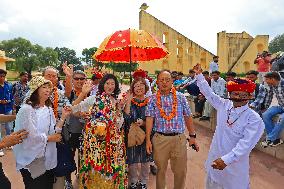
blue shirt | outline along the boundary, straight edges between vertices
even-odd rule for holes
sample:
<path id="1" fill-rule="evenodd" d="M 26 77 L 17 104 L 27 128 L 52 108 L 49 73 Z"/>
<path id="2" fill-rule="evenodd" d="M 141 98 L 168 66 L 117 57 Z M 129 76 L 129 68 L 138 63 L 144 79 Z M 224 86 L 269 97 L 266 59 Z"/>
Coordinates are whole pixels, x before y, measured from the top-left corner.
<path id="1" fill-rule="evenodd" d="M 184 133 L 185 129 L 185 123 L 184 116 L 190 116 L 191 112 L 186 98 L 182 93 L 178 92 L 177 93 L 177 110 L 176 115 L 172 120 L 168 121 L 162 117 L 161 117 L 159 109 L 157 106 L 157 96 L 153 94 L 150 98 L 148 105 L 146 108 L 146 113 L 145 113 L 147 117 L 152 117 L 155 119 L 153 129 L 155 132 L 170 133 Z M 161 95 L 161 100 L 162 108 L 165 112 L 168 116 L 172 111 L 173 100 L 173 96 L 171 92 L 169 95 Z"/>
<path id="2" fill-rule="evenodd" d="M 11 111 L 13 109 L 14 101 L 13 95 L 12 92 L 12 84 L 9 83 L 5 81 L 3 86 L 0 85 L 0 100 L 8 100 L 8 103 L 6 104 L 0 104 L 0 114 L 4 114 Z"/>

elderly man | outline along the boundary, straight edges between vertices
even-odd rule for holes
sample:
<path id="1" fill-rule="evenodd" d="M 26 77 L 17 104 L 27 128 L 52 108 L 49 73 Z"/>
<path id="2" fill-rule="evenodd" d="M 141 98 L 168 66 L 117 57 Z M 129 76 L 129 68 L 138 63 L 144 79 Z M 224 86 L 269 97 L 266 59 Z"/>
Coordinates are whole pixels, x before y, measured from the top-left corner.
<path id="1" fill-rule="evenodd" d="M 197 84 L 200 90 L 207 100 L 217 111 L 217 123 L 215 133 L 212 140 L 206 164 L 207 177 L 206 188 L 209 189 L 249 189 L 249 155 L 251 151 L 255 146 L 263 134 L 264 128 L 264 124 L 260 116 L 253 110 L 249 108 L 248 104 L 249 100 L 253 97 L 253 93 L 255 89 L 255 85 L 252 81 L 244 79 L 236 79 L 227 83 L 227 89 L 231 99 L 223 99 L 212 91 L 204 77 L 200 65 L 196 65 L 195 69 L 197 76 Z"/>
<path id="2" fill-rule="evenodd" d="M 166 173 L 169 159 L 171 163 L 171 168 L 174 174 L 174 189 L 181 189 L 185 188 L 185 184 L 187 169 L 187 152 L 185 130 L 185 126 L 188 129 L 190 138 L 189 141 L 189 145 L 193 145 L 198 152 L 198 146 L 195 140 L 196 136 L 192 121 L 190 108 L 185 97 L 182 93 L 176 91 L 173 85 L 173 81 L 171 77 L 171 72 L 164 70 L 158 74 L 157 79 L 158 90 L 157 93 L 151 96 L 146 110 L 146 149 L 148 153 L 151 153 L 153 148 L 153 152 L 154 160 L 157 166 L 156 189 L 165 189 Z M 150 137 L 152 130 L 152 128 L 155 133 L 151 142 Z"/>
<path id="3" fill-rule="evenodd" d="M 1 140 L 0 141 L 0 149 L 10 147 L 19 143 L 23 142 L 23 139 L 26 138 L 28 133 L 24 130 L 20 130 L 20 131 L 13 133 L 10 135 L 8 135 Z M 9 180 L 4 173 L 3 169 L 2 168 L 2 163 L 0 163 L 0 183 L 1 189 L 11 189 L 11 184 Z M 16 116 L 14 115 L 6 115 L 0 114 L 0 123 L 3 122 L 10 122 L 15 120 Z"/>

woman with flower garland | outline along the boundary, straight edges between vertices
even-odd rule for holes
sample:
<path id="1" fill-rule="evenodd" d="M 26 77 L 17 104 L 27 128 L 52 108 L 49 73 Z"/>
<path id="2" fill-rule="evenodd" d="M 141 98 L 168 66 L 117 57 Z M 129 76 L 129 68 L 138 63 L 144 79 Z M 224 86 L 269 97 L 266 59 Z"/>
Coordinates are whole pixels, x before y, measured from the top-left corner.
<path id="1" fill-rule="evenodd" d="M 83 134 L 83 141 L 81 145 L 80 177 L 79 186 L 80 189 L 127 189 L 126 158 L 124 136 L 122 109 L 121 105 L 117 102 L 117 97 L 120 91 L 117 78 L 111 74 L 106 74 L 99 83 L 97 95 L 90 96 L 83 101 L 76 105 L 72 106 L 73 113 L 80 112 L 89 112 L 90 116 L 85 126 L 85 130 Z M 83 95 L 89 93 L 92 88 L 91 83 L 86 83 L 82 91 Z M 80 95 L 77 100 L 77 104 L 80 99 Z"/>
<path id="2" fill-rule="evenodd" d="M 146 128 L 145 127 L 145 119 L 146 121 L 145 112 L 148 101 L 148 98 L 145 97 L 145 95 L 149 89 L 149 88 L 144 78 L 139 78 L 134 80 L 132 84 L 130 89 L 131 93 L 128 93 L 125 99 L 127 100 L 126 105 L 124 111 L 124 116 L 126 129 L 126 133 L 128 133 L 130 128 L 134 126 L 138 126 L 145 132 Z M 147 182 L 149 178 L 149 170 L 150 166 L 149 164 L 152 160 L 151 155 L 148 155 L 146 151 L 146 144 L 145 140 L 141 145 L 136 145 L 131 147 L 127 146 L 127 162 L 129 166 L 128 175 L 129 177 L 130 189 L 135 189 L 139 187 L 139 185 L 141 189 L 147 189 Z M 138 169 L 138 164 L 141 163 L 141 169 Z"/>

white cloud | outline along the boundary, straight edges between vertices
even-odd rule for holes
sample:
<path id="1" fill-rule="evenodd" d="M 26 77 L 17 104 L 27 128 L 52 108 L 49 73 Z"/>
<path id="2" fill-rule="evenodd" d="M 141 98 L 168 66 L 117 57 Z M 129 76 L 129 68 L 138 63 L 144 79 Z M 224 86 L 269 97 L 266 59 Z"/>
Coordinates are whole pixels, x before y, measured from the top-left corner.
<path id="1" fill-rule="evenodd" d="M 252 35 L 263 34 L 268 34 L 274 36 L 283 32 L 284 11 L 280 10 L 284 7 L 284 0 L 240 0 L 236 1 L 222 0 L 202 0 L 198 1 L 186 0 L 164 1 L 166 0 L 102 0 L 80 0 L 82 1 L 68 0 L 1 0 L 0 13 L 0 40 L 9 39 L 20 36 L 28 39 L 43 46 L 60 47 L 64 46 L 75 49 L 79 56 L 82 49 L 99 45 L 106 36 L 117 30 L 129 28 L 139 28 L 139 7 L 144 1 L 151 7 L 146 11 L 151 14 L 210 51 L 216 54 L 217 42 L 216 44 L 217 32 L 224 30 L 228 32 L 239 32 L 246 31 Z"/>
<path id="2" fill-rule="evenodd" d="M 5 33 L 9 32 L 9 25 L 6 23 L 0 23 L 0 32 L 7 32 Z"/>

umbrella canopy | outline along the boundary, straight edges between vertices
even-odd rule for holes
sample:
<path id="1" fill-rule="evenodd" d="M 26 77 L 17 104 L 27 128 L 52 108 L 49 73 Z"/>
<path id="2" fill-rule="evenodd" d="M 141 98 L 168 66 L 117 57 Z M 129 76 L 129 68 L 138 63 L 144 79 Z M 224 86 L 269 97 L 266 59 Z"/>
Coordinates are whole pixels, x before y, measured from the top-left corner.
<path id="1" fill-rule="evenodd" d="M 109 62 L 129 63 L 134 62 L 140 62 L 147 61 L 164 58 L 165 56 L 169 54 L 167 50 L 161 42 L 155 37 L 149 33 L 143 30 L 127 29 L 128 30 L 118 31 L 111 35 L 106 38 L 101 44 L 99 48 L 93 56 L 93 58 L 100 62 L 108 63 Z"/>

